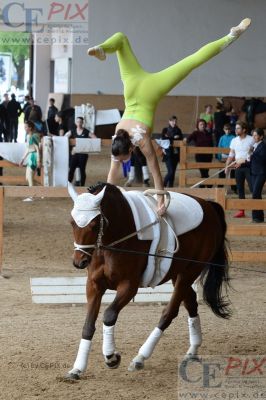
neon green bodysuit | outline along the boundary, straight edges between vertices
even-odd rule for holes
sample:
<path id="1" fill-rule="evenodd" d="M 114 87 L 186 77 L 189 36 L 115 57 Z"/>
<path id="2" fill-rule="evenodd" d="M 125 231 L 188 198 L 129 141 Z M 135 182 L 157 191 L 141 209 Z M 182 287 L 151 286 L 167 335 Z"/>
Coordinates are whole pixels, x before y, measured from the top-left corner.
<path id="1" fill-rule="evenodd" d="M 229 35 L 206 45 L 196 52 L 173 65 L 165 69 L 155 73 L 151 73 L 147 72 L 142 68 L 132 50 L 127 37 L 122 33 L 116 33 L 99 46 L 106 52 L 104 53 L 115 53 L 116 51 L 119 65 L 121 78 L 124 85 L 125 111 L 123 115 L 123 119 L 132 119 L 142 122 L 152 129 L 154 114 L 157 106 L 161 98 L 171 90 L 193 70 L 221 52 L 226 47 L 236 38 Z"/>

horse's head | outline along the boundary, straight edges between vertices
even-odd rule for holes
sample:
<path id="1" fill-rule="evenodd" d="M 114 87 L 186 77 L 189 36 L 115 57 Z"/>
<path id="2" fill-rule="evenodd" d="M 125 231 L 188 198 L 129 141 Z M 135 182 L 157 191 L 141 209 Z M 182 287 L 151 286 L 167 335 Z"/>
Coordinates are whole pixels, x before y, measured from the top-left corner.
<path id="1" fill-rule="evenodd" d="M 77 194 L 72 184 L 68 183 L 68 189 L 69 193 L 74 202 L 74 206 L 71 212 L 72 219 L 70 220 L 73 227 L 74 241 L 74 248 L 73 263 L 76 268 L 83 269 L 87 267 L 90 263 L 92 254 L 95 248 L 99 247 L 101 244 L 101 238 L 103 234 L 104 217 L 101 211 L 101 202 L 105 192 L 106 187 L 105 185 L 98 194 L 84 193 L 80 195 Z"/>

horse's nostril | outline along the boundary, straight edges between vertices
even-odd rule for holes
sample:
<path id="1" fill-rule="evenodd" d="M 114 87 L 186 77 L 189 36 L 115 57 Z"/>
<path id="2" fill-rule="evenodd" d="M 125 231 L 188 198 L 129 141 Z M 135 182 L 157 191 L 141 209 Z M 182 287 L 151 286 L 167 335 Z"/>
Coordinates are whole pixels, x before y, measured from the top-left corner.
<path id="1" fill-rule="evenodd" d="M 87 259 L 82 259 L 80 262 L 76 263 L 74 259 L 73 264 L 76 268 L 80 269 L 84 269 L 88 266 L 89 262 L 89 260 Z"/>

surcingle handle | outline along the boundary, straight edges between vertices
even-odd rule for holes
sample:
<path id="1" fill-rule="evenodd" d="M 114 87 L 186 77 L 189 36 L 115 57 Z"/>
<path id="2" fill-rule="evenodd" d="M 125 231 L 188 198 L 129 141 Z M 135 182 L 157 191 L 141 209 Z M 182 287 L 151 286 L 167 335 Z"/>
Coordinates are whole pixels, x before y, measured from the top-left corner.
<path id="1" fill-rule="evenodd" d="M 155 194 L 160 195 L 165 195 L 166 197 L 165 201 L 165 205 L 166 211 L 169 206 L 171 199 L 170 193 L 169 192 L 165 190 L 152 189 L 148 189 L 143 192 L 143 194 L 146 196 L 151 196 Z"/>

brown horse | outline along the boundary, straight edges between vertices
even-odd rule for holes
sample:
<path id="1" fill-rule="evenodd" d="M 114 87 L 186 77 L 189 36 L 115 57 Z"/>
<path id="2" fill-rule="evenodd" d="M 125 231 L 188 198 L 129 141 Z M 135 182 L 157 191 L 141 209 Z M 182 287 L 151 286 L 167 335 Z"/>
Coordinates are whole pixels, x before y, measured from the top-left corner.
<path id="1" fill-rule="evenodd" d="M 88 193 L 78 196 L 73 187 L 69 185 L 69 192 L 74 202 L 74 207 L 72 211 L 72 221 L 75 249 L 73 259 L 74 266 L 79 269 L 88 268 L 88 275 L 86 292 L 88 305 L 87 315 L 76 360 L 72 369 L 66 376 L 70 379 L 78 379 L 82 373 L 86 370 L 91 343 L 95 330 L 95 324 L 99 311 L 102 297 L 107 289 L 117 290 L 114 301 L 105 310 L 103 320 L 103 353 L 106 366 L 110 368 L 118 368 L 121 358 L 115 347 L 114 329 L 119 313 L 132 299 L 136 294 L 140 285 L 142 275 L 146 267 L 151 240 L 138 240 L 132 212 L 128 202 L 119 189 L 113 185 L 101 183 L 90 189 Z M 211 201 L 195 198 L 201 205 L 203 212 L 203 219 L 198 227 L 189 232 L 179 236 L 180 249 L 172 261 L 168 273 L 160 284 L 172 280 L 174 288 L 171 299 L 164 310 L 157 326 L 139 350 L 138 354 L 131 362 L 129 370 L 138 370 L 144 368 L 144 361 L 150 357 L 163 332 L 178 314 L 181 301 L 189 313 L 188 323 L 190 339 L 190 346 L 186 357 L 194 357 L 201 343 L 201 331 L 196 294 L 192 287 L 194 281 L 201 275 L 203 284 L 203 298 L 217 316 L 228 319 L 230 315 L 229 302 L 225 291 L 222 296 L 222 288 L 228 289 L 228 270 L 227 255 L 225 243 L 226 225 L 224 211 L 220 205 Z"/>
<path id="2" fill-rule="evenodd" d="M 247 119 L 247 112 L 245 111 L 247 102 L 250 102 L 244 97 L 223 97 L 221 100 L 223 105 L 225 109 L 225 111 L 229 111 L 233 108 L 235 112 L 239 117 L 239 121 L 249 122 Z M 266 127 L 266 104 L 262 102 L 261 101 L 259 105 L 254 104 L 254 120 L 252 125 L 254 125 L 251 127 L 265 129 Z"/>

